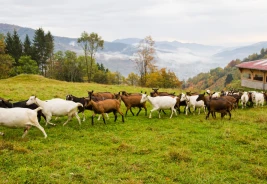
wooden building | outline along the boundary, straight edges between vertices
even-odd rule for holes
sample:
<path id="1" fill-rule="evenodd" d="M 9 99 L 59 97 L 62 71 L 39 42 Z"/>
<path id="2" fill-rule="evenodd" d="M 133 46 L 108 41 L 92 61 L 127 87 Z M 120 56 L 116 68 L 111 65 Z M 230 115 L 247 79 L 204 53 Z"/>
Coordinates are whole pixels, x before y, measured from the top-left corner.
<path id="1" fill-rule="evenodd" d="M 236 65 L 236 67 L 238 67 L 241 73 L 241 86 L 257 89 L 263 90 L 267 90 L 267 59 L 260 59 L 262 60 L 258 60 L 247 62 L 243 62 L 240 64 Z"/>

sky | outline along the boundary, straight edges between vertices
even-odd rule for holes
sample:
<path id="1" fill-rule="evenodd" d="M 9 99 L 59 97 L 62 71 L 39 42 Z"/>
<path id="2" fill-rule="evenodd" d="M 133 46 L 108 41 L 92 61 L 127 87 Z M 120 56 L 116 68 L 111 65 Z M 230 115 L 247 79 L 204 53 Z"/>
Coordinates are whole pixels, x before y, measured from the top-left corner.
<path id="1" fill-rule="evenodd" d="M 263 41 L 267 41 L 267 0 L 41 0 L 30 1 L 28 0 L 0 0 L 1 7 L 0 16 L 0 23 L 12 24 L 35 29 L 42 28 L 46 31 L 50 31 L 55 36 L 60 36 L 74 38 L 79 38 L 84 30 L 89 33 L 94 32 L 101 36 L 104 41 L 111 41 L 126 38 L 144 38 L 149 35 L 156 41 L 179 41 L 185 43 L 197 43 L 207 45 L 230 46 L 239 46 L 251 44 Z"/>

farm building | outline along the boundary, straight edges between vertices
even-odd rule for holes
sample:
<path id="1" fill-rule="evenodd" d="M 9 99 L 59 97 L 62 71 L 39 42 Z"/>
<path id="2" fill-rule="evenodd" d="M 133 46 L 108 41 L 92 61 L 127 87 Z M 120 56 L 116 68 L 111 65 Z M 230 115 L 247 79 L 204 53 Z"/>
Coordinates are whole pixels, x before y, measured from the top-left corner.
<path id="1" fill-rule="evenodd" d="M 236 67 L 238 67 L 241 73 L 241 86 L 257 89 L 266 90 L 267 88 L 267 59 L 260 59 L 262 60 L 257 60 L 248 62 L 244 62 L 240 64 L 236 65 Z"/>

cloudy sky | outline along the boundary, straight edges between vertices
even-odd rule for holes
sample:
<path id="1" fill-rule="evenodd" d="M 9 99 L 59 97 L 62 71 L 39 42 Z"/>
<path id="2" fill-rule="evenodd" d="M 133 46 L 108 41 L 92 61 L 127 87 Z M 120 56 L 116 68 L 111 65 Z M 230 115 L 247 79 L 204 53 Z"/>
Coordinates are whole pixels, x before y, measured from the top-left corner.
<path id="1" fill-rule="evenodd" d="M 83 31 L 90 33 L 95 32 L 99 34 L 105 41 L 112 41 L 116 39 L 127 38 L 144 38 L 150 34 L 154 40 L 159 41 L 163 40 L 172 41 L 174 40 L 184 42 L 197 43 L 209 45 L 232 46 L 238 46 L 255 43 L 262 41 L 267 41 L 267 0 L 41 0 L 30 1 L 26 0 L 0 0 L 1 7 L 0 16 L 0 23 L 6 23 L 36 29 L 42 27 L 45 31 L 49 31 L 55 36 L 62 36 L 76 38 L 80 36 Z"/>

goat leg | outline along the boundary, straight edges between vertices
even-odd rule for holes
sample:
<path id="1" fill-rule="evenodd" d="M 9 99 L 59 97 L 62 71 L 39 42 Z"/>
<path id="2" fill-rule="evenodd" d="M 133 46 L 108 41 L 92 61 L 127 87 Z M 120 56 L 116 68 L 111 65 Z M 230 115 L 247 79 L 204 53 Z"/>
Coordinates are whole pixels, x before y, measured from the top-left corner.
<path id="1" fill-rule="evenodd" d="M 134 117 L 134 114 L 131 107 L 130 106 L 130 111 Z"/>
<path id="2" fill-rule="evenodd" d="M 135 115 L 138 116 L 140 112 L 142 109 L 143 108 L 139 107 L 139 110 L 137 114 Z"/>
<path id="3" fill-rule="evenodd" d="M 104 113 L 102 113 L 102 117 L 103 117 L 104 124 L 106 124 L 105 120 Z"/>
<path id="4" fill-rule="evenodd" d="M 27 135 L 28 131 L 31 127 L 30 125 L 27 125 L 24 130 L 24 134 L 22 135 L 22 139 L 23 138 Z"/>

